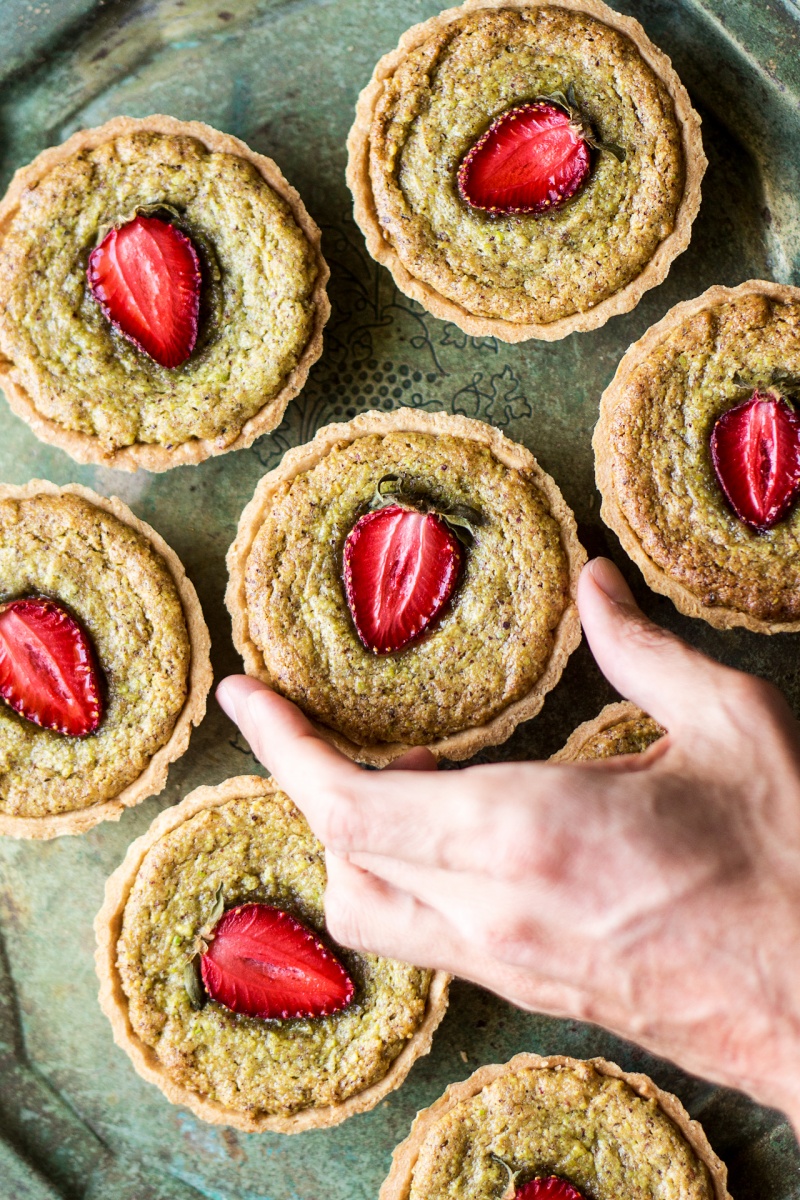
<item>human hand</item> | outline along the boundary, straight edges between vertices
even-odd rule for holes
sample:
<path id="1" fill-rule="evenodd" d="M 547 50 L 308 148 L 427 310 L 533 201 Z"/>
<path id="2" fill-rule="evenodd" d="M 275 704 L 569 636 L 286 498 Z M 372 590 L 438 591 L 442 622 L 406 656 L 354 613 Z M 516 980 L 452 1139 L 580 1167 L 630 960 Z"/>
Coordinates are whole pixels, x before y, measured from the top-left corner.
<path id="1" fill-rule="evenodd" d="M 332 936 L 344 945 L 444 970 L 481 984 L 521 1007 L 596 1022 L 720 1083 L 745 1089 L 762 1102 L 783 1108 L 800 1128 L 800 734 L 781 693 L 767 683 L 716 664 L 645 619 L 614 564 L 600 558 L 587 566 L 579 584 L 579 607 L 586 636 L 599 665 L 612 684 L 670 732 L 641 755 L 584 763 L 511 762 L 435 774 L 435 759 L 422 748 L 391 765 L 420 772 L 412 781 L 400 769 L 366 773 L 319 737 L 297 707 L 244 675 L 224 680 L 217 693 L 222 707 L 238 724 L 256 754 L 301 809 L 327 850 L 326 920 Z"/>

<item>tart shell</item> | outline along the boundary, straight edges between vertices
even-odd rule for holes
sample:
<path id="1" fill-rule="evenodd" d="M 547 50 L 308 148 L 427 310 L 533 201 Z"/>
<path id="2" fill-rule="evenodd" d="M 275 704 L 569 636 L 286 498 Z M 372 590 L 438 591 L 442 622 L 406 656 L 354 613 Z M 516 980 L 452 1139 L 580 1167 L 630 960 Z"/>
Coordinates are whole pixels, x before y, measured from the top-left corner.
<path id="1" fill-rule="evenodd" d="M 156 444 L 136 443 L 109 452 L 99 437 L 68 429 L 37 411 L 31 395 L 11 378 L 14 363 L 0 357 L 0 382 L 12 411 L 28 424 L 38 438 L 67 452 L 76 462 L 97 464 L 133 472 L 140 468 L 159 473 L 176 466 L 199 463 L 212 456 L 249 447 L 256 438 L 278 426 L 289 402 L 302 390 L 312 365 L 321 355 L 323 329 L 331 312 L 326 287 L 330 272 L 321 252 L 321 231 L 309 215 L 297 191 L 288 182 L 274 161 L 250 149 L 243 141 L 200 122 L 178 120 L 170 116 L 157 114 L 144 118 L 118 117 L 94 129 L 78 131 L 61 145 L 44 150 L 28 166 L 18 169 L 0 206 L 0 241 L 18 206 L 22 192 L 34 186 L 58 164 L 117 137 L 144 131 L 195 138 L 208 150 L 238 156 L 252 163 L 271 188 L 284 200 L 312 248 L 318 268 L 312 296 L 314 319 L 311 335 L 298 362 L 286 380 L 281 390 L 247 421 L 233 441 L 193 438 L 170 447 Z"/>
<path id="2" fill-rule="evenodd" d="M 152 757 L 142 774 L 112 799 L 75 811 L 41 817 L 22 817 L 0 813 L 0 833 L 17 838 L 44 839 L 82 833 L 105 820 L 119 820 L 125 810 L 162 791 L 166 784 L 170 764 L 182 756 L 188 745 L 192 728 L 200 724 L 205 715 L 207 698 L 213 679 L 210 657 L 210 637 L 195 589 L 176 554 L 156 531 L 135 516 L 127 506 L 116 497 L 106 498 L 85 487 L 75 484 L 59 487 L 46 480 L 34 480 L 23 486 L 0 484 L 0 499 L 20 500 L 42 493 L 54 496 L 69 494 L 76 495 L 107 512 L 145 538 L 165 562 L 174 581 L 183 608 L 191 650 L 186 700 L 168 740 Z"/>
<path id="3" fill-rule="evenodd" d="M 112 1025 L 114 1040 L 129 1056 L 137 1073 L 149 1082 L 155 1084 L 172 1103 L 184 1105 L 207 1123 L 231 1126 L 246 1132 L 298 1133 L 311 1129 L 333 1127 L 356 1113 L 368 1111 L 403 1082 L 415 1061 L 430 1051 L 433 1034 L 447 1010 L 450 977 L 442 971 L 433 972 L 423 1023 L 392 1064 L 384 1078 L 338 1105 L 304 1110 L 292 1116 L 254 1116 L 232 1110 L 175 1083 L 154 1052 L 133 1030 L 128 1016 L 128 1003 L 119 975 L 116 950 L 128 897 L 146 853 L 159 839 L 202 810 L 217 807 L 235 798 L 267 796 L 279 790 L 272 780 L 257 776 L 238 776 L 213 787 L 198 787 L 179 804 L 160 813 L 147 832 L 132 843 L 121 866 L 107 880 L 104 903 L 94 922 L 97 945 L 95 961 L 100 984 L 99 1003 Z"/>
<path id="4" fill-rule="evenodd" d="M 241 515 L 237 535 L 227 554 L 229 578 L 225 601 L 232 618 L 234 644 L 244 660 L 246 673 L 274 686 L 263 655 L 250 634 L 246 598 L 246 569 L 248 556 L 277 490 L 300 473 L 310 470 L 336 446 L 370 434 L 386 434 L 394 431 L 445 434 L 475 440 L 487 448 L 504 466 L 526 472 L 544 494 L 560 530 L 569 572 L 571 598 L 555 630 L 553 650 L 544 672 L 531 691 L 514 702 L 484 725 L 468 728 L 430 743 L 427 748 L 438 758 L 463 761 L 484 747 L 505 742 L 519 723 L 535 716 L 541 710 L 546 695 L 558 681 L 569 657 L 581 640 L 581 628 L 575 601 L 578 577 L 587 557 L 578 539 L 575 520 L 553 479 L 542 470 L 529 450 L 505 437 L 499 430 L 472 418 L 403 407 L 390 413 L 368 412 L 347 423 L 335 423 L 321 429 L 310 443 L 290 450 L 275 469 L 261 479 L 253 497 Z M 413 747 L 402 743 L 380 743 L 360 746 L 330 727 L 312 721 L 318 733 L 352 759 L 380 768 Z"/>
<path id="5" fill-rule="evenodd" d="M 406 1139 L 394 1150 L 391 1170 L 379 1193 L 379 1200 L 408 1200 L 413 1170 L 423 1144 L 430 1130 L 447 1113 L 459 1103 L 476 1095 L 500 1076 L 527 1068 L 580 1068 L 587 1064 L 603 1075 L 622 1080 L 642 1098 L 655 1100 L 678 1128 L 709 1172 L 716 1200 L 731 1200 L 727 1188 L 727 1169 L 712 1149 L 700 1124 L 692 1120 L 677 1097 L 658 1088 L 649 1077 L 643 1074 L 626 1072 L 616 1065 L 601 1058 L 582 1060 L 561 1056 L 542 1057 L 535 1054 L 520 1053 L 507 1063 L 483 1066 L 464 1081 L 449 1086 L 442 1097 L 430 1107 L 419 1112 Z"/>
<path id="6" fill-rule="evenodd" d="M 397 48 L 379 59 L 370 82 L 359 95 L 355 121 L 348 137 L 347 180 L 353 195 L 355 220 L 362 230 L 371 256 L 389 269 L 399 290 L 419 303 L 434 316 L 451 322 L 470 336 L 494 336 L 510 344 L 533 339 L 557 341 L 576 331 L 588 331 L 602 326 L 611 317 L 632 310 L 645 292 L 665 280 L 674 259 L 687 248 L 701 199 L 701 183 L 707 164 L 700 132 L 700 119 L 668 57 L 651 42 L 638 20 L 621 15 L 599 0 L 469 0 L 409 29 L 401 38 Z M 407 55 L 446 26 L 467 13 L 485 9 L 527 9 L 540 6 L 555 7 L 585 13 L 627 36 L 669 91 L 681 130 L 686 172 L 684 194 L 676 214 L 674 230 L 658 247 L 644 270 L 627 285 L 592 308 L 546 324 L 526 324 L 476 315 L 409 272 L 384 234 L 376 212 L 369 169 L 370 127 L 385 84 Z"/>
<path id="7" fill-rule="evenodd" d="M 606 705 L 596 717 L 579 725 L 570 736 L 564 746 L 550 757 L 550 762 L 575 762 L 583 746 L 597 735 L 623 722 L 648 717 L 644 711 L 630 701 L 622 701 Z"/>
<path id="8" fill-rule="evenodd" d="M 691 590 L 674 579 L 650 558 L 622 511 L 616 492 L 613 451 L 610 434 L 614 414 L 631 374 L 669 334 L 688 318 L 707 309 L 729 303 L 747 295 L 763 295 L 778 301 L 798 302 L 800 289 L 769 281 L 751 280 L 734 287 L 713 286 L 697 298 L 677 304 L 636 342 L 631 345 L 620 363 L 612 380 L 601 397 L 599 419 L 593 436 L 596 482 L 602 497 L 601 516 L 606 525 L 616 534 L 623 548 L 640 569 L 649 587 L 672 600 L 678 610 L 688 616 L 701 618 L 714 627 L 721 629 L 743 627 L 753 632 L 769 634 L 800 631 L 800 621 L 769 621 L 732 608 L 705 606 Z"/>

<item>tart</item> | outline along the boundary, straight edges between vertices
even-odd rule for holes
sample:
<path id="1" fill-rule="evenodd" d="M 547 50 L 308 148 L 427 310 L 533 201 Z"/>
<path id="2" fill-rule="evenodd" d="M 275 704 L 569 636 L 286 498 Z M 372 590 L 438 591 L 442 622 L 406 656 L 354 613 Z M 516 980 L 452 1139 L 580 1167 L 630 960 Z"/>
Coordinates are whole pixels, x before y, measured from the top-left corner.
<path id="1" fill-rule="evenodd" d="M 104 904 L 95 922 L 101 1007 L 112 1023 L 115 1041 L 127 1052 L 139 1074 L 206 1121 L 252 1131 L 295 1132 L 332 1125 L 369 1108 L 401 1084 L 416 1059 L 427 1052 L 447 1004 L 448 975 L 336 947 L 325 932 L 323 900 L 326 878 L 323 849 L 290 799 L 268 779 L 242 775 L 215 787 L 201 787 L 158 817 L 145 835 L 136 840 L 107 884 Z M 253 1015 L 246 1004 L 253 981 L 240 975 L 228 993 L 206 972 L 206 959 L 226 943 L 225 931 L 243 910 L 275 915 L 292 929 L 304 929 L 324 974 L 336 968 L 352 982 L 334 1010 L 320 1015 L 295 1015 L 314 993 L 301 957 L 299 966 L 270 926 L 270 940 L 248 951 L 258 961 L 281 950 L 262 987 L 277 996 L 283 982 L 302 977 L 298 990 L 309 989 L 302 1001 L 279 999 L 279 1016 Z M 260 1012 L 269 1004 L 269 995 L 260 996 Z M 202 975 L 192 974 L 199 956 Z M 225 952 L 236 953 L 230 937 Z"/>
<path id="2" fill-rule="evenodd" d="M 645 291 L 663 281 L 674 258 L 688 246 L 706 164 L 697 116 L 668 58 L 650 42 L 639 23 L 594 0 L 470 0 L 408 30 L 396 50 L 382 57 L 360 98 L 349 140 L 348 182 L 354 197 L 354 212 L 373 258 L 389 268 L 398 287 L 436 316 L 452 322 L 470 335 L 492 335 L 509 342 L 559 339 L 576 330 L 589 330 L 634 307 Z"/>
<path id="3" fill-rule="evenodd" d="M 635 705 L 627 701 L 606 705 L 597 717 L 582 724 L 573 731 L 564 747 L 551 757 L 551 761 L 566 762 L 597 760 L 626 755 L 642 753 L 663 736 L 666 730 Z"/>
<path id="4" fill-rule="evenodd" d="M 627 1073 L 604 1059 L 577 1060 L 565 1057 L 519 1054 L 505 1064 L 482 1067 L 464 1082 L 451 1085 L 436 1103 L 418 1114 L 409 1136 L 394 1152 L 392 1169 L 380 1192 L 380 1200 L 464 1200 L 468 1197 L 501 1196 L 506 1200 L 583 1200 L 728 1200 L 726 1168 L 712 1150 L 700 1125 L 689 1117 L 678 1098 L 659 1089 L 646 1075 Z"/>
<path id="5" fill-rule="evenodd" d="M 5 703 L 0 704 L 0 834 L 39 839 L 83 832 L 103 820 L 118 820 L 124 810 L 165 788 L 169 764 L 185 753 L 192 727 L 202 721 L 212 677 L 208 633 L 194 588 L 173 550 L 118 499 L 107 499 L 77 484 L 61 488 L 37 479 L 24 486 L 0 485 L 0 695 Z"/>
<path id="6" fill-rule="evenodd" d="M 274 162 L 237 139 L 200 124 L 158 115 L 141 119 L 119 117 L 95 129 L 80 131 L 17 172 L 0 207 L 0 381 L 12 408 L 42 440 L 66 450 L 74 459 L 123 469 L 159 471 L 250 445 L 258 435 L 275 428 L 321 352 L 323 327 L 330 311 L 325 289 L 329 272 L 320 252 L 320 232 Z"/>
<path id="7" fill-rule="evenodd" d="M 574 596 L 585 554 L 577 539 L 574 519 L 553 480 L 540 469 L 530 452 L 481 421 L 407 408 L 388 413 L 374 412 L 320 430 L 312 442 L 288 452 L 278 467 L 263 478 L 242 516 L 228 559 L 230 578 L 226 600 L 233 619 L 233 637 L 247 670 L 298 704 L 332 743 L 359 761 L 382 766 L 411 746 L 428 745 L 435 755 L 458 760 L 506 739 L 519 722 L 537 714 L 581 636 Z"/>
<path id="8" fill-rule="evenodd" d="M 800 416 L 800 289 L 763 281 L 750 281 L 732 289 L 714 286 L 698 298 L 676 306 L 627 351 L 602 399 L 594 441 L 597 483 L 603 497 L 601 515 L 641 570 L 650 588 L 670 597 L 680 611 L 719 628 L 738 626 L 765 633 L 800 629 Z"/>

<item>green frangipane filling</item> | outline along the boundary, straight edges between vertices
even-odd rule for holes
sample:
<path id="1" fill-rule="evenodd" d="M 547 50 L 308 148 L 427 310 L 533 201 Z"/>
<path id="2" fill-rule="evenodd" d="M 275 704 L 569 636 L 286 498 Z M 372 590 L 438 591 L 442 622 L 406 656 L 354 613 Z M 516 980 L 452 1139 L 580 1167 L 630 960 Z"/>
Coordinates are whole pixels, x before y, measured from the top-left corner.
<path id="1" fill-rule="evenodd" d="M 580 1069 L 565 1067 L 553 1069 L 522 1069 L 498 1078 L 473 1097 L 459 1103 L 435 1124 L 424 1142 L 413 1172 L 410 1200 L 498 1200 L 509 1182 L 503 1163 L 519 1174 L 519 1186 L 535 1176 L 558 1175 L 568 1180 L 591 1200 L 711 1200 L 713 1189 L 705 1167 L 681 1133 L 655 1100 L 643 1100 L 626 1082 L 601 1075 L 588 1064 Z"/>
<path id="2" fill-rule="evenodd" d="M 280 689 L 307 712 L 360 744 L 400 741 L 418 744 L 485 722 L 533 688 L 553 652 L 554 631 L 569 601 L 568 565 L 558 526 L 544 495 L 528 476 L 504 465 L 473 439 L 418 433 L 365 436 L 335 450 L 278 492 L 249 555 L 245 577 L 250 631 Z M 440 619 L 421 640 L 392 655 L 375 656 L 363 647 L 356 633 L 342 583 L 342 550 L 347 534 L 372 501 L 381 478 L 392 473 L 445 508 L 469 508 L 481 516 L 454 596 Z"/>
<path id="3" fill-rule="evenodd" d="M 95 648 L 107 688 L 106 710 L 97 733 L 77 740 L 39 727 L 0 705 L 0 811 L 19 816 L 39 817 L 83 808 L 113 798 L 140 775 L 155 752 L 167 742 L 186 699 L 190 646 L 182 605 L 169 569 L 144 536 L 78 496 L 41 494 L 24 500 L 0 500 L 0 601 L 41 593 L 68 605 L 87 630 Z"/>
<path id="4" fill-rule="evenodd" d="M 636 278 L 671 231 L 683 192 L 685 171 L 679 126 L 668 91 L 626 36 L 580 12 L 537 6 L 528 10 L 481 11 L 460 17 L 409 54 L 387 82 L 371 131 L 370 175 L 380 224 L 410 272 L 474 313 L 521 322 L 547 323 L 591 308 Z M 624 148 L 624 163 L 609 153 L 593 152 L 592 176 L 577 196 L 558 211 L 539 215 L 496 216 L 472 209 L 458 196 L 457 171 L 462 158 L 496 116 L 517 104 L 567 90 L 572 86 L 582 117 L 590 123 L 598 140 Z"/>
<path id="5" fill-rule="evenodd" d="M 609 430 L 614 459 L 614 491 L 619 507 L 650 558 L 672 578 L 683 584 L 706 605 L 729 607 L 769 621 L 800 620 L 800 507 L 796 503 L 785 517 L 766 533 L 754 533 L 738 519 L 725 500 L 711 464 L 710 441 L 713 426 L 722 413 L 744 399 L 755 385 L 770 387 L 775 377 L 800 376 L 800 305 L 753 294 L 700 312 L 683 321 L 633 370 L 615 408 Z"/>
<path id="6" fill-rule="evenodd" d="M 313 251 L 286 205 L 248 160 L 228 154 L 209 152 L 194 138 L 137 132 L 111 141 L 56 166 L 35 188 L 26 192 L 0 247 L 0 289 L 6 313 L 0 318 L 0 348 L 15 365 L 14 377 L 29 393 L 39 411 L 65 428 L 98 437 L 113 448 L 140 442 L 170 445 L 195 437 L 219 439 L 222 446 L 235 439 L 243 424 L 279 392 L 308 341 L 313 319 L 312 290 L 317 271 Z M 185 364 L 172 370 L 160 366 L 113 329 L 90 292 L 86 279 L 87 257 L 110 226 L 131 219 L 139 206 L 152 209 L 162 203 L 179 214 L 177 225 L 193 238 L 202 261 L 204 278 L 198 346 Z"/>
<path id="7" fill-rule="evenodd" d="M 576 756 L 576 760 L 586 760 L 607 758 L 619 755 L 641 753 L 665 734 L 663 728 L 648 716 L 622 721 L 594 735 L 582 746 Z"/>
<path id="8" fill-rule="evenodd" d="M 283 908 L 325 937 L 323 901 L 325 882 L 324 851 L 291 801 L 280 792 L 271 798 L 239 799 L 200 812 L 160 839 L 148 852 L 127 901 L 118 949 L 118 964 L 134 1031 L 151 1047 L 177 1084 L 234 1109 L 277 1115 L 336 1104 L 381 1079 L 423 1021 L 431 973 L 397 962 L 333 947 L 356 984 L 355 1002 L 338 1014 L 311 1020 L 269 1021 L 238 1015 L 209 999 L 200 1012 L 193 1009 L 183 979 L 197 936 L 208 920 L 221 887 L 226 909 L 247 902 L 264 902 Z"/>

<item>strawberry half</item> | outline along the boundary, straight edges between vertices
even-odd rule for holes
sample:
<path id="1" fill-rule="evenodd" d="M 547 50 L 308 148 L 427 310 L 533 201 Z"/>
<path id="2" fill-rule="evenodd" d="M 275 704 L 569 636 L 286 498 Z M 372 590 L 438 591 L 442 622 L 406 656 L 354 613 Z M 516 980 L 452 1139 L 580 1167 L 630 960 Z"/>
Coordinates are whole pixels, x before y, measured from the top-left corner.
<path id="1" fill-rule="evenodd" d="M 165 221 L 140 214 L 119 228 L 113 228 L 89 256 L 87 276 L 92 293 L 106 316 L 125 337 L 161 365 L 168 368 L 177 367 L 189 357 L 197 340 L 201 282 L 200 261 L 191 240 L 174 226 Z"/>
<path id="2" fill-rule="evenodd" d="M 583 1194 L 567 1181 L 557 1176 L 550 1176 L 543 1178 L 535 1178 L 527 1183 L 515 1193 L 515 1200 L 584 1200 Z"/>
<path id="3" fill-rule="evenodd" d="M 451 598 L 457 582 L 463 556 L 459 541 L 441 517 L 391 504 L 361 517 L 347 536 L 344 548 L 344 578 L 347 601 L 359 636 L 365 647 L 376 654 L 385 654 L 402 649 L 423 635 Z"/>
<path id="4" fill-rule="evenodd" d="M 710 444 L 712 461 L 717 479 L 734 513 L 747 526 L 757 532 L 766 532 L 784 517 L 800 490 L 800 416 L 782 396 L 756 389 L 750 399 L 725 412 L 714 424 Z"/>
<path id="5" fill-rule="evenodd" d="M 66 609 L 47 597 L 16 600 L 0 606 L 0 695 L 15 712 L 39 726 L 73 737 L 83 737 L 96 731 L 102 719 L 102 693 L 100 673 L 93 648 L 87 634 Z"/>
<path id="6" fill-rule="evenodd" d="M 591 167 L 589 132 L 572 113 L 555 104 L 542 100 L 514 107 L 497 117 L 464 157 L 458 171 L 458 187 L 461 196 L 471 207 L 498 214 L 536 214 L 559 207 L 576 193 L 588 177 Z"/>
<path id="7" fill-rule="evenodd" d="M 214 929 L 208 951 L 201 956 L 201 974 L 208 996 L 236 1013 L 267 1019 L 310 1018 L 329 1015 L 346 1007 L 354 999 L 354 985 L 345 969 L 314 933 L 286 912 L 265 904 L 253 903 L 233 908 L 224 914 Z"/>

